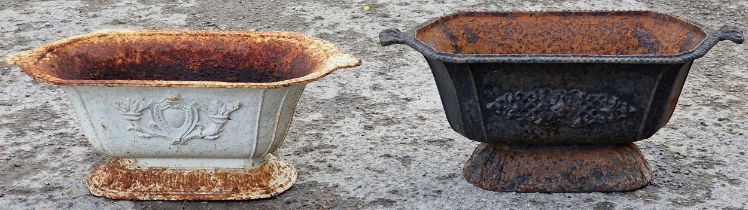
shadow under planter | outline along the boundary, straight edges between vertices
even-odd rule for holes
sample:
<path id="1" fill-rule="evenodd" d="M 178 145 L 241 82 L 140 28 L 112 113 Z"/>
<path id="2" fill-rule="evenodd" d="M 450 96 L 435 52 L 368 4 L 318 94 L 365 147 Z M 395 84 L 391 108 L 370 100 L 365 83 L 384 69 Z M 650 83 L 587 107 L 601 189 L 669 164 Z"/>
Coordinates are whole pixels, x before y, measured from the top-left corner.
<path id="1" fill-rule="evenodd" d="M 693 60 L 702 56 L 720 40 L 730 40 L 736 43 L 743 43 L 742 31 L 728 26 L 707 33 L 699 25 L 666 15 L 647 11 L 617 11 L 613 12 L 463 12 L 435 19 L 410 32 L 388 29 L 380 33 L 381 45 L 406 44 L 424 55 L 433 73 L 449 123 L 454 130 L 472 140 L 483 142 L 474 152 L 463 170 L 466 180 L 481 188 L 498 191 L 537 192 L 578 192 L 635 190 L 644 186 L 652 179 L 651 169 L 633 142 L 648 138 L 666 124 L 673 112 Z"/>
<path id="2" fill-rule="evenodd" d="M 294 33 L 278 32 L 146 31 L 110 31 L 83 35 L 62 40 L 7 58 L 8 63 L 20 66 L 23 71 L 37 80 L 59 85 L 63 88 L 76 112 L 83 131 L 93 146 L 99 151 L 111 157 L 92 172 L 86 183 L 92 194 L 115 199 L 142 200 L 240 200 L 266 198 L 279 194 L 291 187 L 296 180 L 296 170 L 285 161 L 271 154 L 285 139 L 298 100 L 306 84 L 319 79 L 335 70 L 360 65 L 360 60 L 341 51 L 328 42 Z"/>

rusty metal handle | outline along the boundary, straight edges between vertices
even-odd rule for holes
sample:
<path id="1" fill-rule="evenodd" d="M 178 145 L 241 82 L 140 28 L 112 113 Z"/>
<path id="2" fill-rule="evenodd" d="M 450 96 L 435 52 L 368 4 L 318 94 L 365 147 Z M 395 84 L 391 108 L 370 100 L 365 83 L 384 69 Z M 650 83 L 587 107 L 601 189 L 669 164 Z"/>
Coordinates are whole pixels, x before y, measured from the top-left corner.
<path id="1" fill-rule="evenodd" d="M 389 28 L 380 32 L 379 35 L 380 45 L 385 46 L 391 45 L 394 44 L 402 44 L 406 43 L 407 38 L 403 36 L 405 35 L 400 30 L 393 28 Z"/>
<path id="2" fill-rule="evenodd" d="M 743 31 L 739 28 L 737 26 L 733 26 L 725 25 L 726 26 L 722 26 L 719 30 L 716 31 L 717 38 L 718 36 L 719 41 L 725 40 L 729 40 L 733 42 L 738 44 L 742 44 L 744 42 Z"/>

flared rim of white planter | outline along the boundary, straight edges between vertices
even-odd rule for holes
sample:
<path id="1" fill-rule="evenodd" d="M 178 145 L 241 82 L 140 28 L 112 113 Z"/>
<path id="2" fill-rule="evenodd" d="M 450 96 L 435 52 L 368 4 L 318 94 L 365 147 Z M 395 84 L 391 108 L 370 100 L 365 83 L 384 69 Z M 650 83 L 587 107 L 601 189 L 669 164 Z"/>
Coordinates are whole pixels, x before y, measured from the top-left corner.
<path id="1" fill-rule="evenodd" d="M 37 48 L 12 55 L 5 58 L 6 63 L 20 66 L 23 71 L 37 80 L 59 85 L 114 86 L 176 87 L 215 88 L 260 88 L 264 89 L 285 87 L 297 84 L 303 84 L 315 81 L 339 69 L 357 66 L 361 64 L 360 60 L 350 54 L 346 54 L 329 42 L 319 39 L 292 32 L 258 32 L 236 31 L 138 30 L 112 30 L 85 34 L 56 41 Z M 262 55 L 283 54 L 278 56 L 282 57 L 290 53 L 305 57 L 300 60 L 286 61 L 291 67 L 302 66 L 306 68 L 302 75 L 290 76 L 282 80 L 265 82 L 230 82 L 207 80 L 186 80 L 172 79 L 156 80 L 117 78 L 103 79 L 81 78 L 80 75 L 66 76 L 66 68 L 74 69 L 79 67 L 75 61 L 65 60 L 71 56 L 60 56 L 56 53 L 81 53 L 87 56 L 118 62 L 135 62 L 131 60 L 124 60 L 132 57 L 136 59 L 148 59 L 137 54 L 133 56 L 133 52 L 117 51 L 116 46 L 133 49 L 149 44 L 148 42 L 156 42 L 164 46 L 183 46 L 183 50 L 203 47 L 202 50 L 241 53 L 242 47 L 257 47 L 252 44 L 267 46 L 278 44 L 292 45 L 297 52 L 289 51 L 283 51 L 273 52 L 269 50 Z M 231 59 L 224 59 L 219 55 L 211 55 L 205 54 L 198 59 L 214 59 L 221 62 Z M 217 44 L 210 42 L 220 39 L 226 42 Z M 232 57 L 233 61 L 252 58 Z M 279 46 L 276 50 L 289 48 L 286 46 Z M 170 52 L 174 49 L 163 49 Z M 85 60 L 77 63 L 86 63 Z M 278 62 L 271 60 L 267 62 Z"/>

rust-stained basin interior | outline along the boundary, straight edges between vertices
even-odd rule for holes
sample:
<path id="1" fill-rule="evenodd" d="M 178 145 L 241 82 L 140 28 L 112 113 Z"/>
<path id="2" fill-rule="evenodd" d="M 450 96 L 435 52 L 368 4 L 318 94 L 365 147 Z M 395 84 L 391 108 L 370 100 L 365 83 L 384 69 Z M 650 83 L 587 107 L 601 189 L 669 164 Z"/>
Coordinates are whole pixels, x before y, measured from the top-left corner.
<path id="1" fill-rule="evenodd" d="M 694 49 L 707 37 L 703 30 L 694 25 L 666 15 L 644 11 L 631 11 L 629 12 L 599 12 L 595 13 L 573 12 L 530 12 L 484 13 L 478 12 L 460 13 L 440 19 L 417 30 L 415 37 L 440 52 L 455 54 L 521 54 L 592 55 L 596 56 L 615 55 L 675 55 Z"/>
<path id="2" fill-rule="evenodd" d="M 109 85 L 117 81 L 139 85 L 147 85 L 147 80 L 171 81 L 211 81 L 241 83 L 271 83 L 304 77 L 316 72 L 320 78 L 333 68 L 343 67 L 328 64 L 329 58 L 342 55 L 334 46 L 323 41 L 294 33 L 274 32 L 225 32 L 191 31 L 125 31 L 93 34 L 67 39 L 53 43 L 26 54 L 10 58 L 11 62 L 21 65 L 26 72 L 37 78 L 58 84 L 72 84 L 91 83 Z M 358 59 L 346 57 L 344 66 L 357 65 Z M 145 81 L 140 84 L 136 81 Z"/>

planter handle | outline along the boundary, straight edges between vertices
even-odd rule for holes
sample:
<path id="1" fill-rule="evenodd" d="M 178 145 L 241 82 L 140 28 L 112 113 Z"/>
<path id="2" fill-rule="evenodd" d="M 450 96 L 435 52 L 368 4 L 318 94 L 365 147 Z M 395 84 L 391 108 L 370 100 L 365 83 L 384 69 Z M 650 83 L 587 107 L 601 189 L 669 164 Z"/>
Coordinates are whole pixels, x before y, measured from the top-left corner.
<path id="1" fill-rule="evenodd" d="M 383 46 L 388 46 L 394 44 L 404 44 L 409 46 L 419 52 L 420 52 L 428 57 L 431 56 L 445 56 L 442 55 L 431 47 L 420 41 L 415 37 L 413 32 L 402 32 L 398 29 L 394 28 L 387 28 L 389 29 L 382 30 L 379 35 L 380 43 Z"/>
<path id="2" fill-rule="evenodd" d="M 16 52 L 18 53 L 8 55 L 3 58 L 3 61 L 7 63 L 8 64 L 18 66 L 30 57 L 33 51 L 34 50 L 25 50 L 27 51 Z"/>
<path id="3" fill-rule="evenodd" d="M 379 35 L 380 44 L 383 46 L 386 46 L 394 44 L 405 44 L 407 39 L 408 39 L 407 35 L 406 35 L 399 30 L 394 28 L 389 28 L 380 32 Z"/>
<path id="4" fill-rule="evenodd" d="M 720 41 L 725 40 L 729 40 L 737 44 L 741 44 L 744 42 L 743 31 L 739 28 L 736 26 L 725 25 L 715 32 L 719 40 Z"/>
<path id="5" fill-rule="evenodd" d="M 342 53 L 331 56 L 327 61 L 327 62 L 335 68 L 342 68 L 353 67 L 357 66 L 361 64 L 361 60 L 350 54 Z"/>

